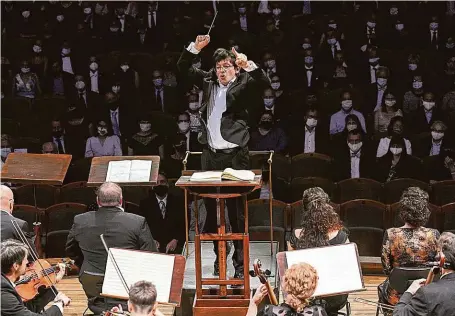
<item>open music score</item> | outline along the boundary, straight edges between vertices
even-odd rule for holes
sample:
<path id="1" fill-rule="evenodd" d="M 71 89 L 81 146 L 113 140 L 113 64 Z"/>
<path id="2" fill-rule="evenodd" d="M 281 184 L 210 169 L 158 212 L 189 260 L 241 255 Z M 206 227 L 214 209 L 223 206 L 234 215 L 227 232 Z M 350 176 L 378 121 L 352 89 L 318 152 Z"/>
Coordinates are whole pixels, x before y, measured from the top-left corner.
<path id="1" fill-rule="evenodd" d="M 148 160 L 123 160 L 119 161 L 110 161 L 108 165 L 108 169 L 106 179 L 107 182 L 145 182 L 149 181 L 151 168 L 152 168 L 152 161 Z"/>

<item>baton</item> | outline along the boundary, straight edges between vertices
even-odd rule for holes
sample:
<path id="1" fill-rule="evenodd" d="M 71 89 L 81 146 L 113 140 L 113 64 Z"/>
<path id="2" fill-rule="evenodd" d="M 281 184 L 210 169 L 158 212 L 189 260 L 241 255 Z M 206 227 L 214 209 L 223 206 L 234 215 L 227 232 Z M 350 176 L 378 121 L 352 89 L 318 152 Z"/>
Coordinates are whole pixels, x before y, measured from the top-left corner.
<path id="1" fill-rule="evenodd" d="M 208 31 L 207 35 L 209 35 L 212 28 L 214 24 L 214 22 L 217 16 L 218 12 L 218 9 L 215 13 L 215 15 L 213 19 L 210 27 Z"/>

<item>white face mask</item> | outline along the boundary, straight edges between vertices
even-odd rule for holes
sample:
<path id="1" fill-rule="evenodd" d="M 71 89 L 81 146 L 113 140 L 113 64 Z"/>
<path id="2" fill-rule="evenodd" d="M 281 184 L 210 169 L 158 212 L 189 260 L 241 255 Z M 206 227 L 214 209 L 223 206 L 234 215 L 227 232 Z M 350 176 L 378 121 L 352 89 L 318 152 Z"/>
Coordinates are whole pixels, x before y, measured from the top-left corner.
<path id="1" fill-rule="evenodd" d="M 40 53 L 42 52 L 42 48 L 40 46 L 36 45 L 33 46 L 33 51 L 36 53 Z"/>
<path id="2" fill-rule="evenodd" d="M 125 72 L 129 69 L 129 65 L 121 65 L 120 68 Z"/>
<path id="3" fill-rule="evenodd" d="M 107 128 L 103 127 L 98 127 L 97 130 L 99 135 L 102 136 L 106 135 L 107 133 Z"/>
<path id="4" fill-rule="evenodd" d="M 280 86 L 280 82 L 275 82 L 271 83 L 271 87 L 274 91 L 275 90 L 279 89 Z"/>
<path id="5" fill-rule="evenodd" d="M 367 24 L 368 27 L 373 28 L 377 25 L 376 24 L 375 22 L 368 21 Z"/>
<path id="6" fill-rule="evenodd" d="M 267 63 L 266 63 L 269 68 L 274 68 L 276 65 L 276 61 L 274 60 L 268 60 Z"/>
<path id="7" fill-rule="evenodd" d="M 387 107 L 391 107 L 395 105 L 396 103 L 396 101 L 394 100 L 385 100 L 384 102 Z"/>
<path id="8" fill-rule="evenodd" d="M 306 122 L 306 125 L 311 128 L 317 126 L 317 119 L 312 118 L 308 118 Z"/>
<path id="9" fill-rule="evenodd" d="M 401 154 L 403 149 L 400 147 L 390 147 L 390 151 L 393 155 L 397 155 Z"/>
<path id="10" fill-rule="evenodd" d="M 140 123 L 139 126 L 140 126 L 140 130 L 143 132 L 146 132 L 150 130 L 151 128 L 151 123 Z"/>
<path id="11" fill-rule="evenodd" d="M 378 63 L 380 58 L 378 57 L 374 57 L 376 58 L 369 58 L 369 63 L 372 64 Z"/>
<path id="12" fill-rule="evenodd" d="M 387 79 L 385 78 L 377 78 L 377 80 L 376 81 L 379 86 L 385 86 L 387 83 Z"/>
<path id="13" fill-rule="evenodd" d="M 26 67 L 22 67 L 24 68 L 21 68 L 21 72 L 24 73 L 29 73 L 30 72 L 30 68 Z"/>
<path id="14" fill-rule="evenodd" d="M 444 136 L 444 132 L 442 132 L 432 131 L 431 134 L 433 139 L 437 141 L 441 140 Z"/>
<path id="15" fill-rule="evenodd" d="M 279 15 L 281 13 L 281 9 L 280 8 L 276 8 L 272 10 L 274 16 L 275 15 Z"/>
<path id="16" fill-rule="evenodd" d="M 350 123 L 346 125 L 346 129 L 349 131 L 351 131 L 357 128 L 358 126 L 356 124 Z"/>
<path id="17" fill-rule="evenodd" d="M 390 15 L 397 15 L 398 13 L 398 8 L 394 7 L 391 7 L 389 11 Z"/>
<path id="18" fill-rule="evenodd" d="M 305 56 L 304 60 L 306 64 L 310 64 L 313 63 L 313 57 L 311 56 Z"/>
<path id="19" fill-rule="evenodd" d="M 28 18 L 30 15 L 30 11 L 24 11 L 23 10 L 22 15 L 24 18 Z"/>
<path id="20" fill-rule="evenodd" d="M 408 66 L 408 69 L 412 71 L 416 70 L 418 66 L 418 65 L 414 63 L 410 63 Z"/>
<path id="21" fill-rule="evenodd" d="M 352 107 L 352 100 L 343 100 L 341 103 L 343 109 L 346 111 L 350 110 Z"/>
<path id="22" fill-rule="evenodd" d="M 263 101 L 264 99 L 264 103 L 265 107 L 269 108 L 273 107 L 274 103 L 274 99 L 272 98 L 264 98 Z"/>
<path id="23" fill-rule="evenodd" d="M 422 101 L 423 107 L 424 105 L 425 110 L 429 111 L 435 106 L 435 102 Z"/>
<path id="24" fill-rule="evenodd" d="M 92 11 L 92 9 L 90 8 L 84 8 L 84 13 L 86 14 L 90 14 Z"/>
<path id="25" fill-rule="evenodd" d="M 327 40 L 327 43 L 330 45 L 335 45 L 337 43 L 337 39 L 335 38 L 331 38 Z"/>
<path id="26" fill-rule="evenodd" d="M 194 67 L 198 69 L 202 68 L 201 67 L 201 62 L 196 62 L 198 63 L 194 63 L 193 66 Z"/>
<path id="27" fill-rule="evenodd" d="M 62 15 L 58 15 L 56 18 L 58 22 L 62 22 L 64 20 L 64 16 Z"/>
<path id="28" fill-rule="evenodd" d="M 198 109 L 199 107 L 199 103 L 197 102 L 190 102 L 189 105 L 189 109 L 194 111 Z"/>
<path id="29" fill-rule="evenodd" d="M 75 84 L 76 89 L 81 90 L 83 90 L 85 87 L 85 83 L 82 81 L 77 81 Z"/>
<path id="30" fill-rule="evenodd" d="M 400 31 L 404 29 L 404 24 L 403 23 L 399 23 L 395 25 L 396 30 Z"/>
<path id="31" fill-rule="evenodd" d="M 421 89 L 423 86 L 423 82 L 421 81 L 415 81 L 412 83 L 412 87 L 415 89 Z"/>
<path id="32" fill-rule="evenodd" d="M 337 29 L 337 24 L 335 23 L 330 23 L 332 24 L 328 24 L 328 27 L 333 29 Z"/>
<path id="33" fill-rule="evenodd" d="M 189 129 L 190 125 L 190 123 L 188 122 L 180 122 L 178 125 L 180 131 L 185 132 Z"/>
<path id="34" fill-rule="evenodd" d="M 356 143 L 357 144 L 352 144 L 348 142 L 348 146 L 352 152 L 357 153 L 361 148 L 363 144 L 362 142 Z"/>
<path id="35" fill-rule="evenodd" d="M 67 55 L 71 53 L 71 49 L 69 48 L 62 48 L 62 53 L 63 55 Z"/>
<path id="36" fill-rule="evenodd" d="M 153 81 L 154 85 L 158 87 L 162 85 L 163 84 L 163 80 L 160 78 L 158 79 L 154 79 Z"/>
<path id="37" fill-rule="evenodd" d="M 98 64 L 96 62 L 92 62 L 89 67 L 91 67 L 89 68 L 93 71 L 96 71 L 98 68 Z"/>
<path id="38" fill-rule="evenodd" d="M 112 86 L 112 92 L 114 93 L 118 93 L 120 90 L 120 86 Z"/>
<path id="39" fill-rule="evenodd" d="M 432 22 L 431 24 L 430 22 L 430 26 L 429 24 L 431 30 L 437 30 L 439 25 L 438 22 Z"/>
<path id="40" fill-rule="evenodd" d="M 238 12 L 241 14 L 245 14 L 246 10 L 246 8 L 244 7 L 240 7 L 239 9 L 238 7 Z"/>
<path id="41" fill-rule="evenodd" d="M 302 46 L 303 49 L 307 49 L 311 48 L 311 44 L 309 43 L 303 43 Z"/>

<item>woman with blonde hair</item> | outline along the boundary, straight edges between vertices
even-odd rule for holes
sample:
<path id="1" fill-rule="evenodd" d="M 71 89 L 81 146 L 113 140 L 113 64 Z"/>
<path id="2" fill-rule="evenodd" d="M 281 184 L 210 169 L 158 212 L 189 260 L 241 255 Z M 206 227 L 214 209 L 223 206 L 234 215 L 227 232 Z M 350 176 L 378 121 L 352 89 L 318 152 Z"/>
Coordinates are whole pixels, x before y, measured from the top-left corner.
<path id="1" fill-rule="evenodd" d="M 281 310 L 289 310 L 285 315 L 291 315 L 297 313 L 305 313 L 305 311 L 308 307 L 310 299 L 314 293 L 316 289 L 318 281 L 318 277 L 317 272 L 314 267 L 306 263 L 299 263 L 291 266 L 285 273 L 282 283 L 282 287 L 284 298 L 284 303 L 277 307 Z M 263 310 L 258 313 L 258 306 L 267 294 L 267 290 L 265 285 L 261 284 L 250 302 L 249 308 L 246 316 L 256 316 L 274 315 L 274 306 L 269 305 Z"/>

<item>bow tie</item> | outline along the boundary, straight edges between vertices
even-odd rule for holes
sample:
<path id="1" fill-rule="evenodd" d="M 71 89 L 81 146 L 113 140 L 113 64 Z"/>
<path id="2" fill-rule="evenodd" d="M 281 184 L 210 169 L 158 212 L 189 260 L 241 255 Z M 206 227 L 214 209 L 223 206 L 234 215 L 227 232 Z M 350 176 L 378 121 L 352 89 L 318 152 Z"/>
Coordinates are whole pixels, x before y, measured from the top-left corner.
<path id="1" fill-rule="evenodd" d="M 350 154 L 351 158 L 360 158 L 360 151 L 356 153 L 352 153 Z"/>

